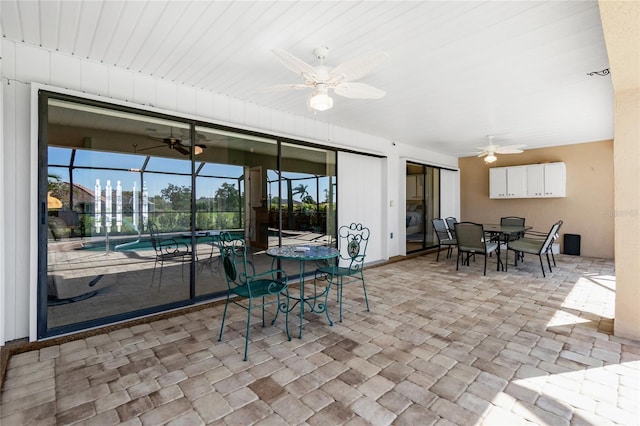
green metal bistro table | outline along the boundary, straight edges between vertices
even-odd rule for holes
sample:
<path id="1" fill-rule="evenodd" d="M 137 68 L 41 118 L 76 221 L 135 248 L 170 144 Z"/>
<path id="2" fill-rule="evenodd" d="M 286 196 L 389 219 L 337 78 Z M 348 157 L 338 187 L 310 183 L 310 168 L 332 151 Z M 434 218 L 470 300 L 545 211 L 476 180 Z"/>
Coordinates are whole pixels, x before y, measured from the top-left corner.
<path id="1" fill-rule="evenodd" d="M 300 282 L 299 284 L 300 292 L 299 297 L 290 297 L 296 301 L 290 308 L 289 313 L 299 304 L 300 308 L 300 315 L 299 338 L 302 338 L 302 326 L 305 309 L 305 303 L 312 313 L 325 313 L 329 324 L 333 326 L 326 304 L 331 284 L 331 281 L 322 292 L 318 293 L 316 285 L 314 280 L 314 285 L 313 294 L 305 295 L 305 286 L 304 279 L 305 265 L 306 261 L 328 260 L 338 257 L 339 252 L 336 248 L 323 246 L 284 246 L 269 248 L 265 253 L 275 259 L 282 259 L 295 260 L 299 261 Z M 325 298 L 324 302 L 317 300 L 322 297 Z"/>
<path id="2" fill-rule="evenodd" d="M 503 225 L 499 224 L 483 224 L 483 228 L 484 232 L 489 233 L 492 237 L 497 236 L 498 240 L 498 246 L 497 250 L 498 254 L 498 262 L 497 269 L 504 271 L 504 265 L 501 259 L 500 254 L 501 245 L 504 241 L 506 243 L 512 235 L 516 235 L 524 232 L 532 228 L 531 226 Z"/>

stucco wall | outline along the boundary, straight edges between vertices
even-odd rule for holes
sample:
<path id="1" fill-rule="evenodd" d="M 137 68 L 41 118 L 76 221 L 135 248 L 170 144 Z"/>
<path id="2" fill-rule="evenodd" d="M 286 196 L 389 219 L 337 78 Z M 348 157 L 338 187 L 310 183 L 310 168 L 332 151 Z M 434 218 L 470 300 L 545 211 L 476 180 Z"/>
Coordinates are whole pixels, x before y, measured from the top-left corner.
<path id="1" fill-rule="evenodd" d="M 483 223 L 498 223 L 501 216 L 518 216 L 526 218 L 526 224 L 546 233 L 557 220 L 564 220 L 559 241 L 563 250 L 563 234 L 568 233 L 581 235 L 581 255 L 589 257 L 614 258 L 614 196 L 613 141 L 605 141 L 567 145 L 558 147 L 526 150 L 523 154 L 511 155 L 498 155 L 498 161 L 490 165 L 485 164 L 482 158 L 470 157 L 459 158 L 461 194 L 461 220 Z M 565 162 L 567 174 L 566 188 L 567 194 L 566 198 L 530 199 L 489 199 L 489 168 L 541 163 L 545 162 Z"/>

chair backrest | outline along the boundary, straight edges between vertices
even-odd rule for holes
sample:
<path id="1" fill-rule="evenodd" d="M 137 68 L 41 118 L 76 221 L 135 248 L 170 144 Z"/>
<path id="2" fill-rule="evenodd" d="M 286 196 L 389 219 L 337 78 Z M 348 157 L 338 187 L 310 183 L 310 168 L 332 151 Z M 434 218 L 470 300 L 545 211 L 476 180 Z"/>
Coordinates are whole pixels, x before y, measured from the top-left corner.
<path id="1" fill-rule="evenodd" d="M 542 244 L 541 252 L 539 253 L 543 253 L 547 251 L 553 242 L 558 236 L 558 234 L 559 230 L 563 223 L 562 219 L 553 225 L 552 226 L 547 236 L 543 245 Z"/>
<path id="2" fill-rule="evenodd" d="M 341 226 L 338 231 L 338 249 L 340 253 L 341 262 L 341 266 L 347 266 L 352 270 L 356 270 L 362 268 L 364 264 L 368 242 L 370 235 L 370 230 L 366 227 L 359 223 L 351 223 L 353 224 Z"/>
<path id="3" fill-rule="evenodd" d="M 486 252 L 486 241 L 483 226 L 484 225 L 471 222 L 461 222 L 455 224 L 456 240 L 457 238 L 458 247 L 460 251 L 465 251 Z"/>
<path id="4" fill-rule="evenodd" d="M 217 239 L 217 243 L 220 253 L 222 263 L 223 271 L 229 287 L 236 286 L 244 286 L 247 282 L 248 276 L 256 275 L 252 263 L 248 260 L 246 243 L 244 238 L 232 236 L 229 232 L 221 232 Z"/>
<path id="5" fill-rule="evenodd" d="M 506 226 L 524 226 L 525 224 L 525 218 L 519 217 L 510 216 L 508 217 L 502 217 L 500 220 L 500 224 Z"/>
<path id="6" fill-rule="evenodd" d="M 447 217 L 445 220 L 450 235 L 452 239 L 456 238 L 455 228 L 455 224 L 458 223 L 457 219 L 454 217 Z"/>
<path id="7" fill-rule="evenodd" d="M 444 240 L 449 239 L 451 238 L 448 232 L 445 220 L 441 218 L 434 218 L 436 219 L 432 219 L 432 221 L 433 227 L 439 241 L 440 242 Z"/>
<path id="8" fill-rule="evenodd" d="M 150 221 L 148 221 L 147 226 L 147 228 L 149 232 L 151 244 L 156 252 L 157 253 L 162 251 L 159 232 L 157 226 L 154 222 Z"/>

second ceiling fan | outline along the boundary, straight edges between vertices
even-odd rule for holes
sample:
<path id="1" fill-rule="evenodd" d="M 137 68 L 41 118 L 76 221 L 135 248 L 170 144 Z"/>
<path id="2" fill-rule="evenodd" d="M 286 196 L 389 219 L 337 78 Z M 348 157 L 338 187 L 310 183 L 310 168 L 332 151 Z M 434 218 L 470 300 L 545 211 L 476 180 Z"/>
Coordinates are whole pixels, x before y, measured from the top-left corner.
<path id="1" fill-rule="evenodd" d="M 488 135 L 489 144 L 482 147 L 477 148 L 483 151 L 478 154 L 478 157 L 485 157 L 484 159 L 485 163 L 490 163 L 494 162 L 498 159 L 495 154 L 516 154 L 524 152 L 523 149 L 526 145 L 519 144 L 517 145 L 508 145 L 502 146 L 494 144 L 493 141 L 494 135 Z"/>

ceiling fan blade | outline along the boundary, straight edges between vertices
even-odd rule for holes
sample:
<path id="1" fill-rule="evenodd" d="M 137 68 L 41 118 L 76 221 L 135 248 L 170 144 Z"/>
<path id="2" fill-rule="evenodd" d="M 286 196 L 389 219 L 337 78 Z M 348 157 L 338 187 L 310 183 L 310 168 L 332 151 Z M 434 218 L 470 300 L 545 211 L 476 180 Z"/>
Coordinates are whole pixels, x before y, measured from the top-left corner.
<path id="1" fill-rule="evenodd" d="M 172 148 L 184 155 L 187 155 L 191 152 L 180 144 L 175 144 L 171 146 L 173 147 Z"/>
<path id="2" fill-rule="evenodd" d="M 306 89 L 313 86 L 303 84 L 281 84 L 277 85 L 269 86 L 257 89 L 256 90 L 257 93 L 267 93 L 280 92 L 290 90 L 299 90 Z"/>
<path id="3" fill-rule="evenodd" d="M 484 151 L 486 152 L 483 152 L 477 155 L 477 157 L 482 157 L 488 155 L 488 152 Z"/>
<path id="4" fill-rule="evenodd" d="M 164 147 L 167 145 L 157 145 L 153 146 L 144 148 L 139 148 L 141 149 L 136 148 L 135 151 L 136 153 L 159 148 Z"/>
<path id="5" fill-rule="evenodd" d="M 310 65 L 285 51 L 278 49 L 272 49 L 272 51 L 278 58 L 286 68 L 302 76 L 307 80 L 311 80 L 315 81 L 317 77 L 315 68 Z"/>
<path id="6" fill-rule="evenodd" d="M 378 99 L 385 96 L 386 92 L 364 83 L 356 82 L 347 82 L 337 85 L 334 89 L 336 94 L 344 97 L 358 99 Z"/>
<path id="7" fill-rule="evenodd" d="M 497 147 L 496 153 L 503 154 L 512 154 L 523 153 L 523 148 L 527 145 L 510 145 L 506 146 Z"/>
<path id="8" fill-rule="evenodd" d="M 365 76 L 371 72 L 377 67 L 389 60 L 389 54 L 383 51 L 377 51 L 357 57 L 351 60 L 345 62 L 335 67 L 330 73 L 328 83 L 331 85 L 339 84 L 342 82 L 357 80 Z"/>

